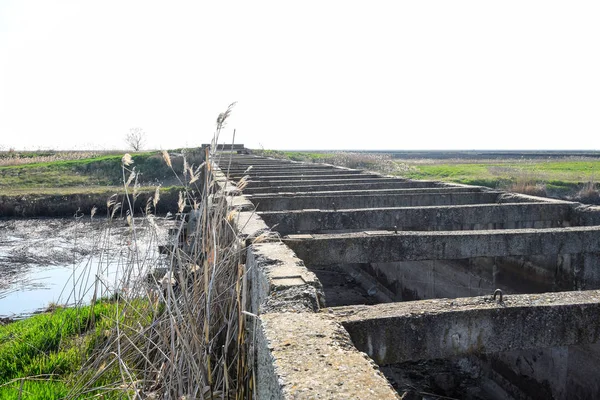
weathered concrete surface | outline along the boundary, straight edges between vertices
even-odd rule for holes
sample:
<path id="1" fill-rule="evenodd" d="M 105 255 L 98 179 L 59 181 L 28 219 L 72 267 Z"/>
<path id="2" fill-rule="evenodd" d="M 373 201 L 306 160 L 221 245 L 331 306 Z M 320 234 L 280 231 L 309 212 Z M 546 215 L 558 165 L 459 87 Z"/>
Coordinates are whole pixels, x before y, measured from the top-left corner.
<path id="1" fill-rule="evenodd" d="M 329 398 L 329 382 L 315 370 L 303 370 L 296 365 L 319 365 L 321 352 L 314 352 L 311 343 L 306 349 L 300 346 L 311 339 L 327 337 L 327 328 L 312 318 L 330 316 L 312 314 L 324 306 L 321 284 L 295 255 L 278 241 L 274 229 L 284 233 L 311 233 L 327 231 L 394 229 L 455 229 L 461 232 L 443 232 L 451 235 L 423 236 L 416 232 L 381 235 L 394 237 L 382 244 L 377 241 L 382 233 L 374 232 L 362 236 L 334 235 L 336 241 L 323 241 L 316 248 L 304 243 L 303 260 L 319 267 L 318 273 L 330 272 L 335 264 L 352 279 L 361 282 L 372 302 L 396 300 L 397 289 L 393 285 L 401 281 L 400 294 L 410 296 L 456 296 L 461 293 L 486 293 L 496 287 L 516 291 L 558 290 L 568 288 L 600 287 L 599 233 L 578 228 L 544 229 L 549 227 L 600 225 L 600 209 L 579 208 L 577 204 L 530 196 L 496 192 L 478 187 L 440 183 L 432 187 L 374 189 L 373 183 L 360 189 L 332 185 L 339 181 L 348 186 L 358 179 L 372 178 L 371 183 L 391 182 L 390 178 L 332 166 L 261 159 L 251 156 L 235 156 L 228 176 L 235 180 L 249 174 L 249 186 L 243 191 L 249 196 L 229 196 L 230 207 L 237 203 L 250 210 L 249 200 L 267 213 L 239 212 L 231 223 L 249 247 L 246 266 L 252 286 L 252 311 L 259 314 L 257 320 L 258 390 L 267 398 Z M 527 310 L 546 306 L 544 301 L 532 300 L 533 305 L 505 307 L 516 296 L 508 295 L 502 308 L 491 302 L 455 310 L 424 310 L 419 301 L 405 304 L 409 319 L 423 322 L 414 332 L 408 325 L 407 334 L 387 334 L 392 327 L 376 318 L 376 329 L 370 335 L 374 349 L 388 341 L 402 350 L 412 344 L 401 345 L 407 336 L 422 344 L 430 335 L 445 334 L 452 350 L 470 351 L 479 349 L 477 325 L 487 310 L 498 322 L 487 336 L 492 342 L 483 351 L 489 361 L 487 369 L 504 388 L 517 388 L 533 397 L 550 393 L 557 399 L 566 393 L 585 398 L 596 392 L 589 383 L 598 381 L 594 360 L 600 360 L 600 344 L 554 346 L 553 342 L 544 343 L 548 347 L 523 349 L 535 334 L 554 339 L 572 338 L 574 329 L 575 341 L 597 335 L 597 329 L 589 335 L 571 320 L 559 318 L 576 318 L 587 305 L 570 304 L 557 315 L 552 314 L 561 306 L 526 315 Z M 263 322 L 278 315 L 285 332 L 300 326 L 300 331 L 289 335 L 298 342 L 284 342 L 280 349 L 273 346 L 284 333 L 279 328 L 269 332 Z M 521 340 L 519 347 L 500 353 L 493 349 L 498 329 L 510 331 L 497 342 L 509 336 L 514 339 L 504 349 Z M 288 388 L 296 389 L 317 376 L 320 391 L 290 392 Z M 449 334 L 422 320 L 447 320 Z M 232 195 L 241 192 L 223 176 L 225 189 Z M 494 236 L 482 229 L 505 229 L 506 236 Z M 557 334 L 546 333 L 542 324 L 556 324 Z M 537 324 L 539 332 L 530 332 L 515 324 L 520 322 L 528 329 Z M 289 319 L 281 311 L 293 311 L 299 322 Z M 427 344 L 427 350 L 445 347 L 434 341 Z M 389 208 L 381 210 L 358 210 L 358 208 Z M 297 186 L 311 186 L 302 193 Z M 279 213 L 273 210 L 303 210 Z M 341 398 L 353 398 L 354 391 Z M 464 333 L 472 342 L 461 340 Z M 463 229 L 482 230 L 469 233 Z M 479 238 L 468 233 L 484 234 Z M 401 261 L 386 262 L 400 257 Z"/>
<path id="2" fill-rule="evenodd" d="M 427 206 L 438 205 L 454 205 L 490 203 L 496 203 L 499 192 L 461 192 L 439 193 L 423 193 L 415 192 L 407 194 L 396 194 L 381 192 L 375 192 L 375 194 L 344 196 L 332 194 L 316 195 L 307 195 L 303 194 L 295 196 L 291 194 L 287 195 L 260 196 L 247 196 L 255 205 L 257 210 L 261 211 L 266 210 L 270 211 L 293 210 L 311 209 L 332 210 L 366 208 Z"/>
<path id="3" fill-rule="evenodd" d="M 227 197 L 227 202 L 231 209 L 237 210 L 244 211 L 254 210 L 255 208 L 254 204 L 245 196 L 235 195 L 235 196 L 231 195 Z"/>
<path id="4" fill-rule="evenodd" d="M 325 301 L 322 286 L 314 273 L 310 272 L 288 247 L 279 242 L 269 242 L 265 243 L 255 243 L 248 247 L 247 253 L 246 268 L 252 288 L 251 295 L 251 311 L 256 314 L 277 311 L 316 311 L 325 306 Z"/>
<path id="5" fill-rule="evenodd" d="M 310 265 L 324 265 L 338 263 L 361 263 L 415 260 L 464 259 L 475 257 L 520 256 L 555 254 L 591 253 L 600 251 L 600 226 L 586 227 L 511 230 L 417 232 L 395 232 L 381 231 L 327 235 L 312 235 L 312 239 L 305 235 L 301 238 L 289 238 L 284 240 L 296 253 Z"/>
<path id="6" fill-rule="evenodd" d="M 282 235 L 293 233 L 317 233 L 331 231 L 370 230 L 411 230 L 416 231 L 439 230 L 452 230 L 526 228 L 547 228 L 569 226 L 571 208 L 569 203 L 525 203 L 509 204 L 500 205 L 495 204 L 473 205 L 388 208 L 356 209 L 335 211 L 327 210 L 304 210 L 259 212 L 260 217 Z"/>
<path id="7" fill-rule="evenodd" d="M 380 263 L 358 264 L 365 273 L 374 277 L 388 292 L 388 296 L 394 301 L 405 301 L 444 298 L 452 298 L 484 295 L 499 287 L 506 293 L 517 294 L 596 289 L 600 288 L 600 281 L 595 265 L 599 265 L 600 258 L 597 253 L 574 254 L 559 254 L 555 253 L 535 256 L 503 257 L 478 257 L 456 260 L 429 260 Z M 351 264 L 344 264 L 344 268 L 348 268 Z"/>
<path id="8" fill-rule="evenodd" d="M 262 174 L 255 175 L 249 174 L 233 177 L 236 180 L 240 179 L 244 176 L 249 176 L 251 181 L 255 182 L 276 181 L 298 181 L 309 180 L 332 179 L 355 179 L 374 178 L 376 179 L 384 177 L 382 175 L 362 173 L 362 171 L 351 171 L 355 173 L 348 173 L 349 171 L 341 171 L 334 173 L 335 170 L 327 174 L 289 174 L 266 176 Z"/>
<path id="9" fill-rule="evenodd" d="M 333 178 L 323 178 L 296 180 L 263 180 L 257 181 L 252 179 L 248 180 L 248 184 L 247 188 L 276 187 L 293 187 L 295 188 L 301 186 L 319 186 L 324 187 L 349 184 L 361 184 L 384 183 L 401 183 L 406 184 L 406 187 L 420 187 L 420 184 L 413 186 L 411 181 L 400 178 L 389 178 L 379 177 L 375 178 L 349 177 L 337 177 Z"/>
<path id="10" fill-rule="evenodd" d="M 572 219 L 575 224 L 583 226 L 587 226 L 600 225 L 600 206 L 595 206 L 581 205 L 573 210 L 573 214 Z"/>
<path id="11" fill-rule="evenodd" d="M 310 192 L 321 191 L 326 187 L 329 191 L 352 190 L 387 189 L 398 188 L 419 188 L 436 187 L 441 186 L 440 183 L 431 181 L 395 181 L 383 179 L 379 179 L 368 183 L 323 183 L 315 182 L 312 184 L 304 184 L 292 186 L 278 186 L 250 187 L 243 190 L 245 194 L 271 193 L 290 192 Z"/>
<path id="12" fill-rule="evenodd" d="M 330 165 L 314 164 L 308 166 L 307 164 L 287 164 L 283 165 L 266 165 L 262 166 L 258 165 L 251 165 L 238 167 L 232 166 L 228 168 L 226 164 L 222 169 L 225 173 L 233 174 L 231 173 L 243 173 L 247 171 L 249 167 L 252 167 L 251 171 L 254 173 L 266 173 L 275 172 L 279 173 L 283 171 L 306 171 L 315 170 L 326 171 L 336 170 L 340 169 Z"/>
<path id="13" fill-rule="evenodd" d="M 567 266 L 567 255 L 554 255 L 544 256 L 527 256 L 521 263 L 517 259 L 505 257 L 479 257 L 460 260 L 434 260 L 360 264 L 365 273 L 372 276 L 389 291 L 392 301 L 405 301 L 444 298 L 452 298 L 485 295 L 500 287 L 505 293 L 516 294 L 552 292 L 563 290 L 576 290 L 583 287 L 596 288 L 597 282 L 584 280 L 574 272 L 574 266 Z"/>
<path id="14" fill-rule="evenodd" d="M 379 175 L 366 173 L 360 170 L 345 170 L 335 168 L 337 169 L 297 169 L 287 170 L 268 172 L 256 171 L 253 169 L 236 172 L 230 172 L 228 176 L 232 179 L 240 179 L 244 176 L 248 176 L 262 180 L 267 180 L 272 177 L 279 177 L 283 176 L 292 178 L 300 176 L 311 176 L 315 177 L 328 176 L 334 177 L 339 175 L 356 176 L 370 175 L 381 176 Z"/>
<path id="15" fill-rule="evenodd" d="M 357 351 L 343 327 L 325 315 L 309 313 L 271 313 L 260 316 L 257 337 L 257 399 L 266 399 L 399 399 L 398 395 L 390 385 L 374 363 L 363 353 Z"/>
<path id="16" fill-rule="evenodd" d="M 493 300 L 491 296 L 385 304 L 370 306 L 352 306 L 332 308 L 328 311 L 338 317 L 350 334 L 353 342 L 360 350 L 364 351 L 380 365 L 392 364 L 412 360 L 443 358 L 477 353 L 481 354 L 496 353 L 520 349 L 532 349 L 595 343 L 600 340 L 600 291 L 594 291 L 552 293 L 532 295 L 506 295 L 501 302 Z"/>
<path id="17" fill-rule="evenodd" d="M 266 241 L 279 240 L 279 234 L 271 230 L 266 224 L 262 218 L 252 211 L 245 211 L 243 212 L 238 212 L 232 216 L 232 223 L 239 239 L 247 243 L 245 245 L 251 245 L 255 240 Z"/>
<path id="18" fill-rule="evenodd" d="M 567 202 L 563 200 L 528 195 L 516 193 L 503 193 L 498 199 L 499 203 L 524 203 L 534 202 L 557 203 L 563 203 Z M 569 202 L 574 205 L 579 204 L 574 202 Z"/>
<path id="19" fill-rule="evenodd" d="M 417 188 L 402 188 L 380 189 L 375 189 L 367 190 L 363 189 L 351 190 L 329 190 L 325 187 L 323 191 L 305 192 L 295 192 L 268 194 L 250 194 L 245 196 L 252 199 L 273 198 L 285 197 L 296 196 L 294 197 L 303 196 L 316 197 L 328 195 L 334 195 L 341 199 L 345 196 L 364 195 L 370 194 L 374 195 L 395 194 L 433 194 L 464 193 L 483 192 L 494 193 L 498 196 L 502 196 L 502 192 L 491 190 L 486 188 L 473 186 L 469 188 L 456 187 L 452 186 L 441 186 L 437 187 Z"/>

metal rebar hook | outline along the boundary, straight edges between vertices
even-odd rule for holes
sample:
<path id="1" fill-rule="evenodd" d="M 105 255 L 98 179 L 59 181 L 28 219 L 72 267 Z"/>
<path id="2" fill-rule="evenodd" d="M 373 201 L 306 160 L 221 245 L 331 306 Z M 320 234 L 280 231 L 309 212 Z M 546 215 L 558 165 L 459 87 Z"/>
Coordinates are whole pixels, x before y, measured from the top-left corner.
<path id="1" fill-rule="evenodd" d="M 498 289 L 497 288 L 494 292 L 493 296 L 493 300 L 496 300 L 496 296 L 499 295 L 499 302 L 503 302 L 503 294 L 502 290 Z"/>

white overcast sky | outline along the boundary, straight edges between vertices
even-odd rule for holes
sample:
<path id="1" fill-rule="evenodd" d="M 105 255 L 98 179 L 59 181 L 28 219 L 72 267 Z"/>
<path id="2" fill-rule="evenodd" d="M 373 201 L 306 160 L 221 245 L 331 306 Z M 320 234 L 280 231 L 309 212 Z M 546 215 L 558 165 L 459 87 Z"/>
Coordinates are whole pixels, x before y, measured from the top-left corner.
<path id="1" fill-rule="evenodd" d="M 210 141 L 218 113 L 234 101 L 238 102 L 222 140 L 230 142 L 233 128 L 237 129 L 236 143 L 272 149 L 600 149 L 600 1 L 327 1 L 174 1 L 0 0 L 0 146 L 22 149 L 125 148 L 123 139 L 131 127 L 143 127 L 151 148 L 194 146 Z"/>

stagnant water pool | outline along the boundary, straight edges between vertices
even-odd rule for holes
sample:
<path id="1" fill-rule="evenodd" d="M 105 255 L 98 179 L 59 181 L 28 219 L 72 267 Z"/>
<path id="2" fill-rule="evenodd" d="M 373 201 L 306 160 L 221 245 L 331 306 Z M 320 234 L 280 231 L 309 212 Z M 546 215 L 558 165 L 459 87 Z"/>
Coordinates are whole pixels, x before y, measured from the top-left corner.
<path id="1" fill-rule="evenodd" d="M 158 251 L 158 244 L 165 241 L 168 228 L 174 222 L 160 218 L 134 219 L 134 230 L 125 220 L 87 219 L 36 219 L 0 220 L 0 317 L 21 318 L 48 307 L 51 303 L 72 304 L 89 301 L 96 291 L 96 296 L 109 296 L 117 287 L 128 290 L 127 283 L 141 277 L 152 267 L 156 267 L 161 261 Z"/>

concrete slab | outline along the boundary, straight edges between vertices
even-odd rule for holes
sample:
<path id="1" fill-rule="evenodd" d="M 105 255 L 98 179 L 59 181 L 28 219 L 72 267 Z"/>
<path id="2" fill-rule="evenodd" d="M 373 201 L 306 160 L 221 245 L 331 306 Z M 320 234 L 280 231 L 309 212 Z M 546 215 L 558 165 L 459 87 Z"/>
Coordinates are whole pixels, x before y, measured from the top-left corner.
<path id="1" fill-rule="evenodd" d="M 378 177 L 372 178 L 368 177 L 366 178 L 351 176 L 353 177 L 344 177 L 328 179 L 324 178 L 293 180 L 280 180 L 270 181 L 272 180 L 262 181 L 248 180 L 248 184 L 247 188 L 262 187 L 293 187 L 295 188 L 301 186 L 313 185 L 318 186 L 334 186 L 340 184 L 360 184 L 383 183 L 395 183 L 399 182 L 404 183 L 411 183 L 413 182 L 400 178 L 394 178 Z"/>
<path id="2" fill-rule="evenodd" d="M 241 177 L 245 175 L 248 175 L 262 179 L 267 179 L 272 176 L 287 176 L 310 175 L 320 176 L 325 175 L 336 175 L 340 174 L 347 175 L 360 175 L 365 173 L 363 171 L 351 170 L 327 169 L 298 169 L 279 171 L 267 172 L 255 171 L 252 169 L 248 171 L 232 172 L 229 175 L 233 177 Z"/>
<path id="3" fill-rule="evenodd" d="M 295 311 L 293 312 L 316 311 L 326 306 L 322 286 L 314 273 L 308 270 L 300 259 L 286 246 L 280 242 L 263 242 L 255 243 L 247 247 L 246 263 L 245 267 L 251 284 L 251 311 L 256 314 L 272 312 Z"/>
<path id="4" fill-rule="evenodd" d="M 341 172 L 336 174 L 324 174 L 320 175 L 318 174 L 314 175 L 310 174 L 283 175 L 265 176 L 250 176 L 250 182 L 276 182 L 278 183 L 288 181 L 299 182 L 304 181 L 319 180 L 342 179 L 371 179 L 388 178 L 384 176 L 373 174 L 349 174 Z M 402 180 L 407 181 L 407 178 Z"/>
<path id="5" fill-rule="evenodd" d="M 306 313 L 273 313 L 260 316 L 256 343 L 257 353 L 257 399 L 366 399 L 398 400 L 399 396 L 369 358 L 354 347 L 347 333 L 341 325 L 325 315 Z"/>
<path id="6" fill-rule="evenodd" d="M 443 186 L 438 187 L 414 188 L 370 189 L 372 190 L 348 190 L 336 191 L 328 190 L 309 192 L 280 193 L 268 194 L 251 194 L 245 195 L 250 199 L 274 198 L 296 196 L 294 197 L 303 196 L 317 197 L 321 196 L 334 195 L 338 197 L 358 195 L 369 195 L 404 194 L 434 194 L 482 192 L 491 192 L 500 195 L 504 192 L 496 191 L 481 187 L 475 186 L 465 188 L 461 187 Z"/>
<path id="7" fill-rule="evenodd" d="M 294 233 L 338 231 L 377 230 L 414 230 L 418 231 L 437 230 L 455 230 L 484 229 L 533 228 L 535 223 L 544 223 L 542 227 L 561 227 L 566 223 L 570 223 L 571 203 L 513 203 L 498 204 L 385 208 L 355 209 L 335 211 L 327 210 L 303 210 L 259 212 L 260 217 L 270 226 L 283 235 Z"/>
<path id="8" fill-rule="evenodd" d="M 248 196 L 259 211 L 266 210 L 274 211 L 311 209 L 334 210 L 365 208 L 398 207 L 430 206 L 437 205 L 453 205 L 495 203 L 500 193 L 496 192 L 477 192 L 425 193 L 417 192 L 409 194 L 401 194 L 382 192 L 377 191 L 371 194 L 347 196 L 341 191 L 339 196 L 334 194 L 324 195 L 300 195 L 296 196 L 292 194 L 267 196 Z"/>
<path id="9" fill-rule="evenodd" d="M 364 351 L 380 365 L 392 364 L 412 360 L 438 359 L 471 354 L 496 353 L 520 349 L 532 349 L 595 343 L 600 340 L 600 291 L 584 291 L 504 296 L 503 301 L 493 300 L 491 296 L 395 303 L 370 306 L 348 306 L 329 309 L 329 313 L 336 316 L 349 332 L 353 342 L 359 350 Z"/>
<path id="10" fill-rule="evenodd" d="M 321 235 L 314 234 L 312 239 L 296 240 L 284 239 L 285 243 L 291 247 L 308 265 L 323 265 L 343 263 L 363 263 L 419 260 L 466 259 L 476 257 L 530 256 L 535 255 L 591 253 L 600 252 L 600 226 L 580 227 L 539 229 L 466 231 L 410 232 L 389 233 L 382 235 L 368 235 L 364 233 L 353 233 L 330 235 L 325 234 Z"/>
<path id="11" fill-rule="evenodd" d="M 440 187 L 439 182 L 429 181 L 398 181 L 382 179 L 366 183 L 346 183 L 316 182 L 313 184 L 297 184 L 290 186 L 281 186 L 249 187 L 244 189 L 245 194 L 273 193 L 288 192 L 308 192 L 321 191 L 325 189 L 332 191 L 359 190 L 381 189 L 402 188 L 421 188 Z"/>
<path id="12" fill-rule="evenodd" d="M 231 166 L 228 167 L 226 164 L 222 168 L 224 172 L 234 173 L 242 173 L 248 169 L 248 167 L 252 166 L 251 171 L 254 171 L 254 173 L 261 172 L 267 173 L 270 172 L 276 172 L 280 173 L 286 171 L 316 170 L 322 170 L 320 171 L 329 170 L 338 170 L 335 166 L 330 165 L 318 164 L 301 164 L 271 165 L 267 165 L 263 166 L 257 165 Z"/>

